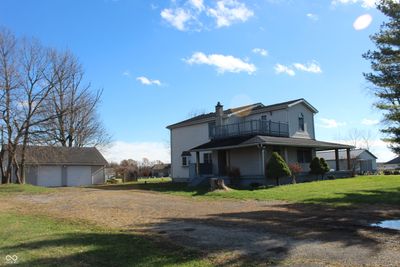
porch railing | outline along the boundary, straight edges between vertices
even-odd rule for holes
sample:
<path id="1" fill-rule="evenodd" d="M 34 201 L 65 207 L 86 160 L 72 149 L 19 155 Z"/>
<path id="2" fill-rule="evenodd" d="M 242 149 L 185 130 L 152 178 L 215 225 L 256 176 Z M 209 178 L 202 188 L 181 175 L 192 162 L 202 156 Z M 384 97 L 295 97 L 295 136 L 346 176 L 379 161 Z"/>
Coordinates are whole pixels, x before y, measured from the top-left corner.
<path id="1" fill-rule="evenodd" d="M 248 135 L 262 135 L 282 137 L 289 137 L 289 128 L 288 123 L 284 122 L 278 122 L 263 120 L 252 120 L 243 122 L 218 126 L 212 126 L 210 129 L 210 139 L 218 139 L 230 137 L 234 137 Z"/>

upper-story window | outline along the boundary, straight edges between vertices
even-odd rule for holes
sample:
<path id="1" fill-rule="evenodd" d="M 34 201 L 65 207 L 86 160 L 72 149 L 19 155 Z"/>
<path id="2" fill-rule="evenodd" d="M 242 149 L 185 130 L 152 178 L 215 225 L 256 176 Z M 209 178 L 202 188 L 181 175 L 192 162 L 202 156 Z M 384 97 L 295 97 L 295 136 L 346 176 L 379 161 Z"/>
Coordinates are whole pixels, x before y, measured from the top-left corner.
<path id="1" fill-rule="evenodd" d="M 215 135 L 215 133 L 216 127 L 215 129 L 216 123 L 214 122 L 210 122 L 209 124 L 208 122 L 208 126 L 209 138 L 210 138 Z"/>
<path id="2" fill-rule="evenodd" d="M 305 130 L 304 123 L 304 117 L 303 113 L 300 113 L 298 119 L 298 127 L 299 131 L 303 131 Z"/>
<path id="3" fill-rule="evenodd" d="M 261 120 L 267 120 L 267 115 L 262 115 L 261 118 Z"/>

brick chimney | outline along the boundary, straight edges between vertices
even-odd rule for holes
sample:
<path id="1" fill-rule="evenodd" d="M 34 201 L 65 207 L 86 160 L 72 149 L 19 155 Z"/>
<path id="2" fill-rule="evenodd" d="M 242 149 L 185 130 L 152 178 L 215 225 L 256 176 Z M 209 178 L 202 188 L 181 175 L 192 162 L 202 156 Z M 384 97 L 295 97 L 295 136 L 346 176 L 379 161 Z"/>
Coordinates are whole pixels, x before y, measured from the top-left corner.
<path id="1" fill-rule="evenodd" d="M 224 112 L 223 111 L 223 104 L 222 106 L 220 102 L 219 101 L 215 107 L 216 121 L 216 126 L 220 126 L 222 125 Z"/>

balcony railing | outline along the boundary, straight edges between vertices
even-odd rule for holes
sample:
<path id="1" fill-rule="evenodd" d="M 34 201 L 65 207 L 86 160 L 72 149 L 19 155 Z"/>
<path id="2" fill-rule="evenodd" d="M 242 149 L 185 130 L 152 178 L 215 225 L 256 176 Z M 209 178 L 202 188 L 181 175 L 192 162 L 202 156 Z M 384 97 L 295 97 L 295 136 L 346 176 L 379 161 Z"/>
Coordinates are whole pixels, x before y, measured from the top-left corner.
<path id="1" fill-rule="evenodd" d="M 278 122 L 263 120 L 252 120 L 243 122 L 218 126 L 212 126 L 210 129 L 210 139 L 219 139 L 223 138 L 250 135 L 262 135 L 282 137 L 289 137 L 289 128 L 288 123 L 282 122 Z"/>

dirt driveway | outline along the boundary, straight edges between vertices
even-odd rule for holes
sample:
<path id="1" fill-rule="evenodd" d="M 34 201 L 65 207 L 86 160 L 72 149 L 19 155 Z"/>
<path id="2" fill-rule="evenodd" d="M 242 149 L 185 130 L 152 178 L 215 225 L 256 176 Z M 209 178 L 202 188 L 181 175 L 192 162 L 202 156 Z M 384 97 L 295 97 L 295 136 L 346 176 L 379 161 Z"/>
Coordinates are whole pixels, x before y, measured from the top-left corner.
<path id="1" fill-rule="evenodd" d="M 37 195 L 17 195 L 9 208 L 25 210 L 31 212 L 45 213 L 58 217 L 88 220 L 97 224 L 118 228 L 124 231 L 134 231 L 163 237 L 177 244 L 201 250 L 208 256 L 227 265 L 241 265 L 249 259 L 254 259 L 261 264 L 300 266 L 400 266 L 400 232 L 369 227 L 368 224 L 384 218 L 400 218 L 400 207 L 369 206 L 356 208 L 330 208 L 311 205 L 290 204 L 285 202 L 221 200 L 201 200 L 136 190 L 119 190 L 83 188 L 61 188 L 54 193 Z M 0 208 L 7 208 L 4 203 L 0 203 Z"/>

